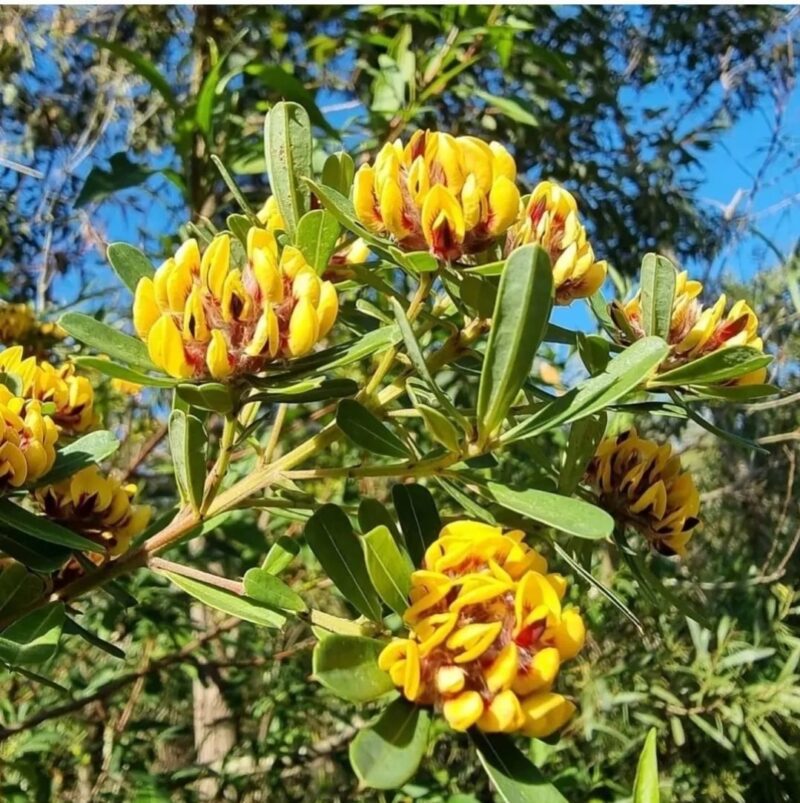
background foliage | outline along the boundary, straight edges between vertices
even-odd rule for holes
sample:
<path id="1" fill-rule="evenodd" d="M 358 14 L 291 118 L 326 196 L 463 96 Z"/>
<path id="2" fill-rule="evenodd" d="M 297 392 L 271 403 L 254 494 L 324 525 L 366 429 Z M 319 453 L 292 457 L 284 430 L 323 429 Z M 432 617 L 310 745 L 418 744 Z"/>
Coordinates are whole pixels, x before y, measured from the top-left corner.
<path id="1" fill-rule="evenodd" d="M 794 12 L 769 7 L 616 9 L 472 8 L 197 8 L 3 9 L 0 13 L 0 281 L 5 299 L 32 301 L 47 318 L 70 305 L 115 322 L 130 306 L 103 261 L 106 242 L 122 238 L 139 243 L 155 260 L 176 244 L 182 223 L 220 217 L 235 208 L 209 157 L 219 155 L 257 206 L 267 194 L 261 139 L 264 112 L 280 97 L 305 105 L 328 152 L 340 141 L 353 153 L 373 153 L 382 142 L 425 126 L 495 138 L 512 145 L 527 184 L 551 175 L 577 191 L 598 254 L 611 260 L 623 286 L 645 250 L 657 248 L 705 273 L 722 247 L 761 224 L 742 206 L 716 212 L 699 198 L 704 153 L 739 116 L 760 105 L 780 111 L 796 72 Z M 663 792 L 672 800 L 795 800 L 800 794 L 800 769 L 795 749 L 800 721 L 800 643 L 794 633 L 798 587 L 797 432 L 798 256 L 792 251 L 763 257 L 775 266 L 738 291 L 751 299 L 777 357 L 775 371 L 788 396 L 707 414 L 722 426 L 767 446 L 766 454 L 745 452 L 680 419 L 653 419 L 652 430 L 673 436 L 704 489 L 704 521 L 684 566 L 657 565 L 666 587 L 702 606 L 702 625 L 643 595 L 629 572 L 599 553 L 592 568 L 643 620 L 644 636 L 604 598 L 584 585 L 578 589 L 594 639 L 567 678 L 581 699 L 580 716 L 557 747 L 536 746 L 534 758 L 572 801 L 628 799 L 641 743 L 650 724 L 656 726 Z M 47 672 L 71 694 L 13 675 L 0 678 L 2 797 L 9 800 L 244 800 L 359 799 L 346 748 L 362 717 L 311 682 L 307 631 L 299 626 L 279 636 L 203 611 L 150 574 L 126 581 L 140 603 L 133 613 L 100 593 L 84 601 L 100 633 L 126 649 L 123 662 L 73 640 Z M 116 463 L 165 504 L 172 490 L 161 412 L 149 392 L 134 398 L 100 386 L 112 422 L 127 437 Z M 464 801 L 490 799 L 485 777 L 467 757 L 466 741 L 442 730 L 424 770 L 398 799 Z M 301 525 L 266 514 L 231 519 L 205 537 L 204 559 L 223 574 L 257 562 L 276 532 Z M 318 483 L 317 498 L 356 506 L 361 496 L 386 493 L 378 479 L 337 484 Z M 292 419 L 285 450 L 304 440 L 315 427 L 313 417 Z M 297 578 L 330 606 L 338 604 L 323 581 L 311 574 Z M 778 128 L 763 164 L 792 145 Z M 500 468 L 519 479 L 534 469 L 519 457 Z M 647 105 L 643 99 L 657 88 L 679 102 Z M 553 352 L 558 372 L 575 370 L 566 352 Z"/>

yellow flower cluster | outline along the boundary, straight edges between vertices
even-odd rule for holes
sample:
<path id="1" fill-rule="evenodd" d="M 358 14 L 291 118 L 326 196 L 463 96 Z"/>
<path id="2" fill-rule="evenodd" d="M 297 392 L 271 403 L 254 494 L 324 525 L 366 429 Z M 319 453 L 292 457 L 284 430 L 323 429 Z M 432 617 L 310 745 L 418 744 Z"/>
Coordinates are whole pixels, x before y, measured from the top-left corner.
<path id="1" fill-rule="evenodd" d="M 451 261 L 486 250 L 505 233 L 519 214 L 520 196 L 516 184 L 516 166 L 513 158 L 503 146 L 495 142 L 488 144 L 477 138 L 468 136 L 456 137 L 440 132 L 417 131 L 405 147 L 400 139 L 384 146 L 372 165 L 364 165 L 356 172 L 353 191 L 353 202 L 357 217 L 370 231 L 392 237 L 402 249 L 411 251 L 428 250 L 440 259 Z"/>
<path id="2" fill-rule="evenodd" d="M 137 490 L 136 484 L 123 484 L 114 478 L 102 476 L 96 466 L 90 466 L 59 483 L 37 489 L 34 496 L 46 516 L 65 525 L 74 531 L 94 541 L 113 557 L 120 555 L 128 549 L 131 539 L 140 533 L 147 525 L 151 516 L 151 507 L 131 504 Z"/>
<path id="3" fill-rule="evenodd" d="M 58 436 L 58 430 L 50 417 L 42 414 L 41 403 L 16 396 L 4 385 L 0 385 L 0 492 L 9 488 L 17 488 L 42 476 L 49 471 L 55 461 L 55 446 Z"/>
<path id="4" fill-rule="evenodd" d="M 22 384 L 21 395 L 26 399 L 35 400 L 45 403 L 52 403 L 55 407 L 52 417 L 61 430 L 68 434 L 76 434 L 84 432 L 95 424 L 94 399 L 94 389 L 87 378 L 76 374 L 74 365 L 67 363 L 58 368 L 46 362 L 39 362 L 33 357 L 24 357 L 22 346 L 14 346 L 0 353 L 0 373 L 14 374 Z"/>
<path id="5" fill-rule="evenodd" d="M 34 341 L 37 337 L 43 338 L 60 339 L 64 338 L 64 331 L 55 323 L 40 323 L 29 305 L 22 303 L 15 304 L 0 302 L 0 343 L 8 345 L 17 343 Z"/>
<path id="6" fill-rule="evenodd" d="M 699 522 L 700 497 L 692 477 L 688 472 L 682 472 L 679 456 L 673 455 L 669 444 L 660 445 L 650 440 L 639 437 L 634 428 L 602 441 L 587 470 L 587 478 L 598 491 L 600 504 L 615 516 L 620 523 L 634 527 L 662 554 L 684 556 L 693 531 Z"/>
<path id="7" fill-rule="evenodd" d="M 743 300 L 736 301 L 726 314 L 727 297 L 722 294 L 713 307 L 704 307 L 698 299 L 704 287 L 701 282 L 689 279 L 686 271 L 677 274 L 668 341 L 672 348 L 672 353 L 664 368 L 670 369 L 707 355 L 720 349 L 733 346 L 747 346 L 763 352 L 763 341 L 758 335 L 758 318 L 749 305 Z M 622 307 L 612 307 L 612 316 L 623 316 L 622 324 L 633 331 L 638 338 L 643 335 L 640 293 Z M 735 385 L 761 384 L 766 380 L 767 371 L 765 367 L 728 381 L 726 384 Z"/>
<path id="8" fill-rule="evenodd" d="M 146 343 L 152 361 L 170 376 L 185 379 L 211 377 L 221 381 L 242 373 L 257 373 L 271 360 L 305 355 L 330 330 L 338 315 L 338 298 L 333 284 L 320 279 L 298 249 L 292 246 L 279 247 L 272 230 L 252 227 L 247 234 L 246 258 L 242 267 L 236 266 L 229 234 L 217 235 L 202 254 L 196 240 L 190 239 L 149 278 L 142 278 L 136 288 L 133 315 L 136 331 Z"/>
<path id="9" fill-rule="evenodd" d="M 409 638 L 392 640 L 380 654 L 379 663 L 409 700 L 438 708 L 454 730 L 464 731 L 474 725 L 487 732 L 521 732 L 529 736 L 544 737 L 561 728 L 576 710 L 572 702 L 551 690 L 561 665 L 581 651 L 585 636 L 584 623 L 577 609 L 561 608 L 567 582 L 559 574 L 549 574 L 545 558 L 524 544 L 522 531 L 503 532 L 501 528 L 473 521 L 459 521 L 445 525 L 436 541 L 426 551 L 423 568 L 412 574 L 411 603 L 403 618 L 410 630 Z"/>
<path id="10" fill-rule="evenodd" d="M 607 265 L 606 261 L 597 261 L 592 247 L 588 241 L 586 230 L 580 221 L 576 199 L 566 190 L 550 180 L 538 184 L 528 200 L 520 220 L 510 231 L 506 247 L 507 254 L 521 245 L 532 244 L 540 245 L 549 255 L 552 263 L 557 304 L 567 304 L 575 299 L 589 297 L 601 287 L 606 277 Z"/>

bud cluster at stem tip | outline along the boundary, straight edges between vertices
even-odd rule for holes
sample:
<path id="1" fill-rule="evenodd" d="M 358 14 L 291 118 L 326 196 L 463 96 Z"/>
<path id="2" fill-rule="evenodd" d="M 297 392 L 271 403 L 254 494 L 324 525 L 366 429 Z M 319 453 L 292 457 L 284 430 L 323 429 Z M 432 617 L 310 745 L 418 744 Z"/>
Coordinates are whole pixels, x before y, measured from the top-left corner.
<path id="1" fill-rule="evenodd" d="M 459 521 L 448 524 L 426 551 L 423 568 L 412 574 L 411 605 L 403 615 L 410 637 L 393 639 L 379 656 L 379 666 L 386 671 L 408 700 L 440 709 L 450 726 L 463 731 L 474 725 L 487 732 L 518 732 L 542 738 L 561 728 L 576 710 L 573 703 L 551 690 L 562 663 L 574 657 L 582 648 L 585 636 L 584 623 L 577 609 L 561 607 L 567 583 L 561 575 L 549 573 L 544 557 L 523 543 L 522 531 L 503 532 L 501 528 L 474 521 Z"/>
<path id="2" fill-rule="evenodd" d="M 202 254 L 196 240 L 190 239 L 149 278 L 142 278 L 136 288 L 133 312 L 135 330 L 146 343 L 152 361 L 172 377 L 187 379 L 211 377 L 222 381 L 239 375 L 256 373 L 272 360 L 305 355 L 330 330 L 338 315 L 338 298 L 333 284 L 321 280 L 296 246 L 279 246 L 272 231 L 254 226 L 247 233 L 246 253 L 237 261 L 238 243 L 226 233 L 217 235 Z"/>
<path id="3" fill-rule="evenodd" d="M 671 446 L 639 437 L 634 428 L 602 441 L 587 470 L 587 479 L 598 491 L 600 504 L 617 518 L 621 524 L 632 526 L 640 532 L 659 553 L 685 556 L 686 546 L 699 522 L 700 497 L 691 474 L 681 471 L 680 456 L 672 454 Z"/>

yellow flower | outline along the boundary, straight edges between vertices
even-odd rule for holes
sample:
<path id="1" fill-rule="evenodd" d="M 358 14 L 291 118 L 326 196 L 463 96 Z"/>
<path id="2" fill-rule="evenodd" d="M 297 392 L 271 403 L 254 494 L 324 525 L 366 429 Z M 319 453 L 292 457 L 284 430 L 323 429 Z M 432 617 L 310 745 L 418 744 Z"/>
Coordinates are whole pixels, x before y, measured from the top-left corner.
<path id="1" fill-rule="evenodd" d="M 564 305 L 575 299 L 589 297 L 601 287 L 606 277 L 607 265 L 606 261 L 596 261 L 593 249 L 588 240 L 586 230 L 580 221 L 576 200 L 568 191 L 554 182 L 544 181 L 537 185 L 527 202 L 519 221 L 509 233 L 506 249 L 507 253 L 525 244 L 538 244 L 549 254 L 552 264 L 557 303 Z"/>
<path id="2" fill-rule="evenodd" d="M 620 523 L 636 528 L 656 550 L 663 554 L 685 556 L 686 546 L 699 522 L 700 497 L 692 477 L 688 472 L 682 472 L 679 456 L 673 455 L 669 444 L 660 445 L 650 440 L 640 438 L 634 428 L 614 437 L 608 438 L 601 442 L 587 470 L 587 478 L 598 492 L 600 504 L 615 516 Z"/>
<path id="3" fill-rule="evenodd" d="M 17 397 L 5 385 L 0 385 L 0 492 L 9 488 L 17 488 L 44 475 L 52 468 L 55 458 L 55 446 L 58 436 L 58 430 L 50 417 L 42 414 L 40 402 Z"/>
<path id="4" fill-rule="evenodd" d="M 34 498 L 47 516 L 95 542 L 113 558 L 127 551 L 132 538 L 141 533 L 150 521 L 151 507 L 131 504 L 137 492 L 136 484 L 124 484 L 115 478 L 102 476 L 97 466 L 91 466 L 83 469 L 62 482 L 36 489 Z"/>
<path id="5" fill-rule="evenodd" d="M 455 137 L 441 132 L 417 131 L 405 147 L 400 139 L 384 146 L 372 165 L 362 165 L 354 178 L 353 201 L 357 217 L 370 231 L 392 237 L 402 249 L 410 251 L 428 250 L 440 259 L 451 261 L 486 250 L 506 232 L 518 215 L 520 198 L 515 182 L 516 168 L 513 158 L 502 146 L 494 142 L 488 144 L 475 137 Z"/>
<path id="6" fill-rule="evenodd" d="M 758 318 L 750 306 L 743 300 L 736 301 L 725 315 L 727 299 L 723 293 L 712 307 L 704 307 L 698 299 L 704 287 L 701 282 L 689 279 L 686 271 L 677 274 L 675 291 L 668 340 L 671 350 L 670 356 L 661 367 L 661 371 L 670 370 L 724 348 L 735 346 L 747 346 L 763 352 L 763 342 L 758 333 Z M 644 336 L 640 295 L 638 294 L 623 306 L 611 305 L 611 315 L 623 329 L 630 329 L 636 338 Z M 727 385 L 763 384 L 768 370 L 764 367 L 727 381 Z"/>
<path id="7" fill-rule="evenodd" d="M 576 656 L 583 646 L 586 631 L 579 611 L 561 606 L 567 583 L 561 575 L 549 574 L 545 558 L 522 542 L 525 534 L 520 531 L 503 532 L 501 528 L 473 521 L 456 521 L 443 528 L 438 539 L 427 548 L 422 569 L 412 573 L 411 604 L 403 616 L 411 635 L 388 643 L 379 658 L 379 666 L 388 673 L 407 699 L 439 709 L 454 730 L 465 730 L 474 725 L 487 732 L 516 732 L 543 737 L 561 728 L 575 711 L 575 705 L 552 689 L 562 663 Z"/>
<path id="8" fill-rule="evenodd" d="M 37 338 L 48 340 L 62 340 L 65 336 L 65 332 L 56 324 L 47 322 L 39 323 L 32 309 L 25 303 L 12 304 L 0 301 L 0 343 L 7 345 L 21 344 L 34 345 Z"/>
<path id="9" fill-rule="evenodd" d="M 195 240 L 189 240 L 149 278 L 142 278 L 136 288 L 133 312 L 134 325 L 138 334 L 147 344 L 150 357 L 157 366 L 173 377 L 191 379 L 210 377 L 222 381 L 242 374 L 259 372 L 271 360 L 305 355 L 330 331 L 338 314 L 338 298 L 333 284 L 320 278 L 296 247 L 280 247 L 271 230 L 254 227 L 248 231 L 246 255 L 242 265 L 235 265 L 230 235 L 217 235 L 202 255 Z"/>
<path id="10" fill-rule="evenodd" d="M 33 357 L 24 358 L 22 346 L 15 346 L 0 353 L 0 373 L 12 374 L 18 377 L 22 384 L 22 396 L 27 399 L 54 404 L 55 408 L 52 418 L 61 430 L 67 434 L 80 434 L 95 424 L 94 399 L 94 389 L 87 378 L 76 374 L 74 364 L 67 363 L 58 368 L 46 362 L 39 362 Z"/>
<path id="11" fill-rule="evenodd" d="M 285 230 L 285 224 L 277 205 L 275 198 L 271 195 L 264 204 L 257 214 L 258 221 L 267 227 L 267 229 L 272 231 L 281 230 Z"/>

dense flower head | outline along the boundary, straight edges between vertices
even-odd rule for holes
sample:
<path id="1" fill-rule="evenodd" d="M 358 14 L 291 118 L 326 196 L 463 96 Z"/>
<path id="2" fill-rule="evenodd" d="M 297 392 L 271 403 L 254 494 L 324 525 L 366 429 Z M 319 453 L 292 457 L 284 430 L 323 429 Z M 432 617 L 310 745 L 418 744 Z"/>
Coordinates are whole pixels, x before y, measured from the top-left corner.
<path id="1" fill-rule="evenodd" d="M 51 417 L 62 431 L 68 434 L 76 434 L 84 432 L 96 423 L 94 407 L 94 390 L 89 380 L 85 377 L 77 374 L 74 365 L 69 362 L 57 367 L 46 362 L 38 361 L 33 357 L 24 357 L 22 346 L 15 346 L 0 353 L 0 373 L 12 374 L 19 378 L 22 385 L 21 394 L 24 398 L 52 404 L 56 407 Z"/>
<path id="2" fill-rule="evenodd" d="M 42 406 L 40 402 L 16 396 L 4 385 L 0 385 L 0 493 L 11 488 L 17 488 L 46 474 L 53 465 L 55 458 L 55 444 L 58 438 L 58 430 L 50 417 L 42 413 Z"/>
<path id="3" fill-rule="evenodd" d="M 675 292 L 668 341 L 671 347 L 671 355 L 664 368 L 669 369 L 702 357 L 720 349 L 735 346 L 747 346 L 763 352 L 763 341 L 758 335 L 758 318 L 750 306 L 743 300 L 736 301 L 726 313 L 727 299 L 723 293 L 712 307 L 704 307 L 699 299 L 703 286 L 701 282 L 689 279 L 686 271 L 677 274 Z M 638 337 L 644 336 L 640 292 L 622 307 L 612 307 L 612 317 L 624 317 L 623 323 Z M 765 367 L 728 381 L 732 385 L 761 384 L 766 380 L 767 371 Z"/>
<path id="4" fill-rule="evenodd" d="M 577 203 L 572 194 L 554 182 L 544 181 L 538 184 L 529 198 L 518 223 L 509 231 L 506 248 L 507 252 L 526 244 L 539 244 L 549 255 L 552 263 L 557 304 L 567 304 L 575 299 L 589 297 L 603 285 L 607 271 L 607 262 L 596 260 L 585 229 L 579 218 Z"/>
<path id="5" fill-rule="evenodd" d="M 63 338 L 65 333 L 57 324 L 38 321 L 33 310 L 27 303 L 10 303 L 0 302 L 0 343 L 7 345 L 32 342 L 39 338 L 58 340 Z"/>
<path id="6" fill-rule="evenodd" d="M 211 377 L 218 380 L 225 380 L 236 375 L 257 373 L 271 360 L 305 355 L 330 330 L 338 315 L 338 297 L 331 282 L 321 280 L 296 246 L 279 246 L 272 231 L 254 226 L 248 231 L 246 253 L 238 266 L 236 245 L 227 232 L 216 236 L 202 254 L 196 240 L 190 239 L 150 277 L 141 278 L 136 289 L 133 314 L 136 331 L 146 343 L 152 361 L 172 377 L 187 379 Z"/>
<path id="7" fill-rule="evenodd" d="M 488 143 L 471 136 L 454 137 L 442 132 L 417 131 L 405 146 L 399 139 L 383 147 L 372 165 L 362 165 L 354 176 L 353 201 L 357 217 L 370 231 L 392 237 L 401 248 L 409 251 L 428 250 L 439 259 L 453 261 L 485 250 L 507 231 L 518 215 L 520 196 L 515 183 L 516 167 L 513 157 L 497 142 Z"/>
<path id="8" fill-rule="evenodd" d="M 549 574 L 546 559 L 523 543 L 523 531 L 503 532 L 501 528 L 473 521 L 459 521 L 447 524 L 425 553 L 423 568 L 412 574 L 411 604 L 403 616 L 410 631 L 409 638 L 395 639 L 381 652 L 379 663 L 409 700 L 440 709 L 452 728 L 463 731 L 474 725 L 487 732 L 519 732 L 542 738 L 561 728 L 574 712 L 574 704 L 551 690 L 562 662 L 573 658 L 582 648 L 585 636 L 584 622 L 576 609 L 561 607 L 567 581 L 559 574 Z"/>
<path id="9" fill-rule="evenodd" d="M 686 546 L 699 522 L 700 497 L 691 474 L 682 471 L 680 457 L 672 454 L 671 446 L 639 437 L 634 428 L 601 442 L 587 470 L 587 478 L 598 492 L 601 505 L 614 515 L 622 524 L 635 527 L 657 551 L 667 555 L 685 555 Z"/>
<path id="10" fill-rule="evenodd" d="M 47 516 L 97 543 L 109 555 L 113 557 L 127 551 L 131 540 L 147 526 L 151 516 L 151 507 L 132 504 L 138 488 L 133 484 L 124 484 L 115 478 L 103 476 L 97 466 L 90 466 L 58 483 L 40 488 L 35 491 L 35 499 Z"/>

